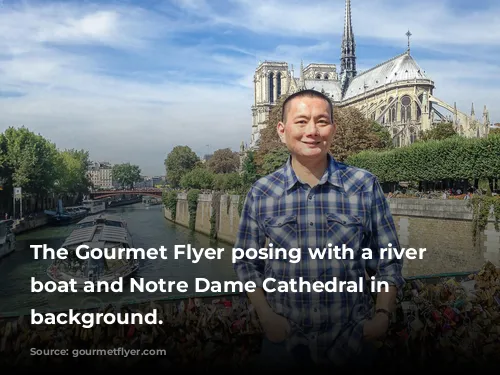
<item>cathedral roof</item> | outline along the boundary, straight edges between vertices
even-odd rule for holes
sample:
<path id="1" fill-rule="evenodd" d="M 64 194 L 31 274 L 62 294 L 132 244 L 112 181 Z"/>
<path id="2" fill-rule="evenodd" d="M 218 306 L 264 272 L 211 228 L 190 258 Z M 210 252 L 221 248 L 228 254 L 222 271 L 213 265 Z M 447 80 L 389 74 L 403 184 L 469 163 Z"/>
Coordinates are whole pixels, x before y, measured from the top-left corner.
<path id="1" fill-rule="evenodd" d="M 317 91 L 323 91 L 331 97 L 333 101 L 341 101 L 341 89 L 340 82 L 336 80 L 307 79 L 309 80 L 305 80 L 305 85 L 307 89 L 313 89 Z"/>
<path id="2" fill-rule="evenodd" d="M 343 101 L 364 93 L 365 87 L 367 91 L 379 88 L 387 84 L 394 83 L 399 81 L 416 80 L 422 79 L 426 80 L 430 80 L 409 53 L 405 52 L 358 75 L 353 78 L 343 98 Z"/>

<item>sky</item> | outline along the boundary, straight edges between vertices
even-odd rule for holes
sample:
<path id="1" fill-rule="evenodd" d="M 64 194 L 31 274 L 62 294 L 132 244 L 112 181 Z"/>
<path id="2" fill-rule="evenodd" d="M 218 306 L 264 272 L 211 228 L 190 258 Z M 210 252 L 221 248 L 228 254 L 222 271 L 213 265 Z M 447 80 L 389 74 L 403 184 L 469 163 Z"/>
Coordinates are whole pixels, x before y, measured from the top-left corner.
<path id="1" fill-rule="evenodd" d="M 241 142 L 250 143 L 253 99 L 253 75 L 260 61 L 284 61 L 294 65 L 297 76 L 300 63 L 335 63 L 340 71 L 340 46 L 343 29 L 344 0 L 116 0 L 100 1 L 0 0 L 0 132 L 11 126 L 24 126 L 55 143 L 59 149 L 86 149 L 94 161 L 127 162 L 139 165 L 144 175 L 165 175 L 164 160 L 175 145 L 187 145 L 200 156 L 222 148 L 239 149 Z M 357 46 L 357 71 L 365 70 L 405 51 L 407 46 L 406 30 L 411 30 L 411 54 L 420 66 L 435 83 L 434 95 L 468 114 L 474 101 L 476 116 L 482 116 L 484 104 L 489 108 L 491 122 L 500 122 L 500 2 L 496 0 L 419 0 L 352 0 L 352 23 Z"/>

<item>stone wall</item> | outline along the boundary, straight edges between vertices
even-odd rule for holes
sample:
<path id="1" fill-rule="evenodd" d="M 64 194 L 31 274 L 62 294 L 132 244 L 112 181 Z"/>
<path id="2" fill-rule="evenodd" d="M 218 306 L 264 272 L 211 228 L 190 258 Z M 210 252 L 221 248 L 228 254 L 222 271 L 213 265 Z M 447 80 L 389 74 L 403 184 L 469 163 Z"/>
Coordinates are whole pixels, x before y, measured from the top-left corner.
<path id="1" fill-rule="evenodd" d="M 477 246 L 474 246 L 472 236 L 472 215 L 466 201 L 452 200 L 406 199 L 390 199 L 389 202 L 398 233 L 401 247 L 425 248 L 424 259 L 420 260 L 405 260 L 404 271 L 405 276 L 412 276 L 459 272 L 469 272 L 479 269 L 487 260 L 500 267 L 500 233 L 494 229 L 493 217 L 491 217 L 486 229 L 478 238 Z M 239 217 L 238 207 L 240 196 L 234 196 L 222 195 L 220 200 L 217 238 L 231 245 L 235 242 L 238 229 Z M 203 194 L 199 196 L 195 230 L 206 234 L 210 234 L 210 218 L 213 212 L 210 194 Z M 189 216 L 186 194 L 178 194 L 176 222 L 187 227 L 189 222 Z M 165 208 L 165 218 L 171 220 L 170 212 Z"/>

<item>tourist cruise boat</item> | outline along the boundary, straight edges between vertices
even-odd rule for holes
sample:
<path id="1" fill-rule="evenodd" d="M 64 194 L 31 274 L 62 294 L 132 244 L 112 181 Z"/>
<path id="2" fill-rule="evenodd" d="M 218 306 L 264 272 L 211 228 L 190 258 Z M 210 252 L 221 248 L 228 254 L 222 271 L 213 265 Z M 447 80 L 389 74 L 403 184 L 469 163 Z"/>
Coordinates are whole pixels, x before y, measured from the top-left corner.
<path id="1" fill-rule="evenodd" d="M 89 246 L 88 252 L 95 248 L 103 249 L 122 248 L 133 248 L 133 240 L 126 223 L 121 217 L 104 214 L 89 216 L 77 223 L 76 227 L 60 247 L 67 249 L 69 254 L 66 260 L 57 259 L 47 268 L 47 274 L 54 282 L 76 280 L 76 288 L 83 289 L 86 281 L 96 282 L 101 279 L 110 282 L 117 280 L 121 277 L 125 279 L 135 273 L 139 268 L 139 260 L 116 259 L 112 260 L 103 258 L 97 259 L 80 259 L 75 252 L 77 247 L 83 244 Z"/>
<path id="2" fill-rule="evenodd" d="M 0 259 L 15 251 L 16 241 L 15 235 L 12 231 L 12 227 L 15 221 L 12 220 L 0 220 Z"/>
<path id="3" fill-rule="evenodd" d="M 103 200 L 93 200 L 87 199 L 82 202 L 83 207 L 87 209 L 90 215 L 92 215 L 97 214 L 106 210 L 106 202 Z"/>

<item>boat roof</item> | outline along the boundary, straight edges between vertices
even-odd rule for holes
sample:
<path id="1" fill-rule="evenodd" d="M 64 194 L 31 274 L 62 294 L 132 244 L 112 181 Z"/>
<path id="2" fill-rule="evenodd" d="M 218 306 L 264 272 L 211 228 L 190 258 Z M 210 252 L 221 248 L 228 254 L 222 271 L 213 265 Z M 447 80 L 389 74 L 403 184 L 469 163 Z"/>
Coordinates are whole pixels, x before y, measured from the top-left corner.
<path id="1" fill-rule="evenodd" d="M 88 222 L 92 222 L 98 219 L 113 221 L 121 222 L 121 223 L 125 224 L 126 222 L 122 217 L 117 215 L 104 214 L 100 213 L 102 214 L 98 214 L 85 217 L 85 218 L 78 222 L 78 224 L 86 223 Z"/>
<path id="2" fill-rule="evenodd" d="M 128 230 L 124 227 L 113 226 L 102 223 L 97 225 L 74 229 L 72 233 L 68 236 L 62 246 L 63 247 L 86 243 L 89 247 L 98 247 L 100 248 L 105 247 L 106 243 L 122 243 L 126 245 L 131 245 L 131 239 Z M 77 224 L 88 222 L 92 222 L 96 219 L 100 219 L 120 222 L 125 223 L 123 219 L 118 216 L 108 215 L 93 215 L 82 220 Z"/>

